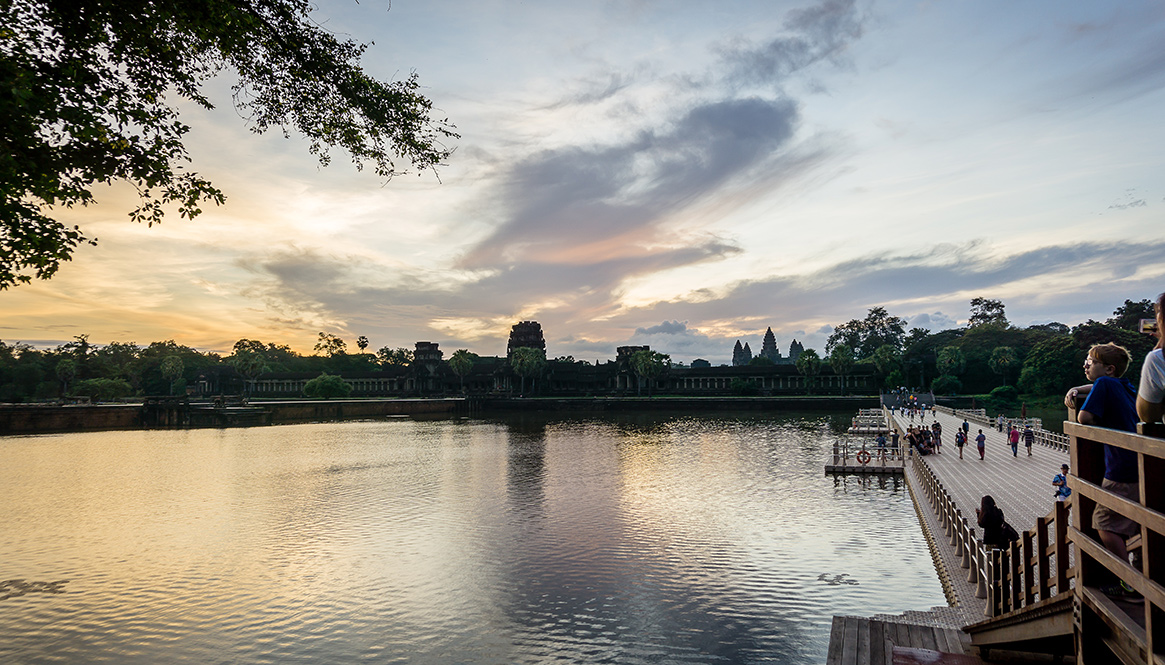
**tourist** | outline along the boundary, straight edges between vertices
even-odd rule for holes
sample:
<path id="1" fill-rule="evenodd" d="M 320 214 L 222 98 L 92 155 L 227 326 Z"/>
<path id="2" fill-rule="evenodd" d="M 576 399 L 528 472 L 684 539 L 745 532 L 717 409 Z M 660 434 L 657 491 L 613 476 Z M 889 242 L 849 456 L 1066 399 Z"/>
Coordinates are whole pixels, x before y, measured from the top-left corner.
<path id="1" fill-rule="evenodd" d="M 1032 448 L 1035 438 L 1035 434 L 1030 424 L 1026 425 L 1023 434 L 1023 438 L 1027 453 L 1028 456 L 1032 456 Z"/>
<path id="2" fill-rule="evenodd" d="M 899 450 L 899 446 L 900 432 L 896 427 L 891 434 L 891 443 L 893 451 L 897 453 Z"/>
<path id="3" fill-rule="evenodd" d="M 886 455 L 886 437 L 880 431 L 875 440 L 878 450 L 878 457 L 884 460 Z"/>
<path id="4" fill-rule="evenodd" d="M 1146 355 L 1142 369 L 1136 404 L 1136 410 L 1141 421 L 1148 423 L 1158 423 L 1165 422 L 1165 349 L 1165 336 L 1161 333 L 1165 325 L 1165 292 L 1158 297 L 1155 307 L 1158 343 L 1155 348 Z"/>
<path id="5" fill-rule="evenodd" d="M 955 442 L 958 449 L 959 459 L 963 459 L 963 448 L 966 442 L 966 435 L 961 429 L 957 429 L 955 436 Z"/>
<path id="6" fill-rule="evenodd" d="M 976 509 L 977 523 L 983 530 L 982 542 L 989 547 L 1006 548 L 1010 543 L 1006 533 L 1004 515 L 1002 510 L 996 506 L 994 499 L 989 495 L 983 495 L 981 502 L 981 506 Z"/>
<path id="7" fill-rule="evenodd" d="M 1052 482 L 1053 486 L 1057 487 L 1054 497 L 1057 502 L 1065 502 L 1071 494 L 1071 489 L 1068 487 L 1067 478 L 1069 471 L 1069 464 L 1062 464 L 1060 473 L 1054 476 Z"/>
<path id="8" fill-rule="evenodd" d="M 933 433 L 935 448 L 937 453 L 941 454 L 941 425 L 937 421 L 932 425 L 931 429 Z"/>
<path id="9" fill-rule="evenodd" d="M 964 419 L 961 426 L 965 434 L 969 434 L 969 427 L 970 429 L 969 423 L 965 417 Z"/>
<path id="10" fill-rule="evenodd" d="M 978 434 L 975 440 L 976 440 L 978 451 L 980 455 L 981 460 L 985 460 L 985 444 L 986 438 L 983 433 L 982 429 L 978 429 Z"/>
<path id="11" fill-rule="evenodd" d="M 1008 434 L 1008 439 L 1013 453 L 1013 457 L 1018 457 L 1018 445 L 1020 437 L 1020 432 L 1015 426 L 1010 426 Z"/>
<path id="12" fill-rule="evenodd" d="M 1001 413 L 997 415 L 996 421 L 998 432 L 1003 432 L 1004 418 L 1003 414 Z"/>
<path id="13" fill-rule="evenodd" d="M 1135 404 L 1136 393 L 1130 382 L 1123 376 L 1130 361 L 1129 353 L 1125 348 L 1114 343 L 1092 345 L 1084 364 L 1085 376 L 1094 383 L 1070 389 L 1065 396 L 1065 405 L 1074 405 L 1077 397 L 1084 396 L 1085 400 L 1077 414 L 1077 421 L 1082 424 L 1132 432 L 1136 431 L 1137 415 Z M 1134 451 L 1104 444 L 1104 473 L 1100 487 L 1139 504 L 1139 479 L 1137 455 Z M 1126 539 L 1140 532 L 1140 525 L 1129 518 L 1098 504 L 1093 513 L 1092 522 L 1106 548 L 1122 561 L 1128 562 Z M 1110 595 L 1136 595 L 1135 591 L 1121 581 L 1101 589 Z"/>

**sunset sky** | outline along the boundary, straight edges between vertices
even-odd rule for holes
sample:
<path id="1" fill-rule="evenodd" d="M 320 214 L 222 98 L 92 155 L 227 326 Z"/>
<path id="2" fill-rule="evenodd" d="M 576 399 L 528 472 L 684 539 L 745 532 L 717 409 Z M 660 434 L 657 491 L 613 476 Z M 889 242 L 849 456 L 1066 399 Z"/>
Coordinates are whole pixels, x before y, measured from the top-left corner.
<path id="1" fill-rule="evenodd" d="M 244 336 L 309 352 L 319 330 L 394 348 L 425 340 L 486 355 L 503 355 L 510 325 L 526 318 L 542 323 L 549 355 L 606 360 L 623 344 L 647 344 L 679 361 L 729 362 L 737 338 L 757 351 L 770 325 L 783 353 L 793 338 L 821 351 L 832 327 L 880 305 L 916 326 L 936 330 L 965 324 L 973 296 L 1001 299 L 1014 325 L 1106 319 L 1125 299 L 1155 298 L 1165 287 L 1165 9 L 1161 2 L 783 2 L 508 2 L 320 0 L 316 21 L 369 46 L 364 64 L 381 79 L 400 79 L 415 71 L 434 105 L 457 126 L 456 151 L 440 171 L 383 182 L 339 154 L 322 169 L 299 136 L 255 135 L 231 105 L 227 74 L 210 85 L 215 111 L 184 107 L 194 168 L 226 192 L 227 203 L 190 222 L 174 215 L 152 230 L 127 220 L 135 198 L 125 186 L 97 191 L 98 205 L 59 213 L 100 242 L 80 249 L 52 280 L 0 291 L 0 340 L 51 347 L 85 333 L 96 344 L 166 340 L 223 353 Z"/>

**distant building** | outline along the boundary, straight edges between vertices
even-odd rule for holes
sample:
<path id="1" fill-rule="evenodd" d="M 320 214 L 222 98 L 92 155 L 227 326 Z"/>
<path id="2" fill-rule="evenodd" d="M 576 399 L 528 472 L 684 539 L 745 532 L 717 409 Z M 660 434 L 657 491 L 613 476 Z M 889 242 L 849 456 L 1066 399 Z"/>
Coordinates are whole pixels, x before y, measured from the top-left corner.
<path id="1" fill-rule="evenodd" d="M 440 363 L 443 359 L 443 352 L 439 348 L 439 344 L 425 341 L 420 341 L 415 343 L 414 359 L 414 364 L 421 365 Z"/>
<path id="2" fill-rule="evenodd" d="M 776 345 L 775 335 L 774 335 L 770 326 L 766 331 L 763 341 L 760 356 L 767 358 L 775 363 L 779 363 L 782 359 L 781 354 Z"/>
<path id="3" fill-rule="evenodd" d="M 545 353 L 546 346 L 542 329 L 539 323 L 535 321 L 522 321 L 512 326 L 507 347 L 507 358 L 511 357 L 514 349 L 524 347 L 539 349 Z"/>
<path id="4" fill-rule="evenodd" d="M 711 363 L 704 359 L 694 359 L 689 367 L 694 368 L 711 368 Z"/>
<path id="5" fill-rule="evenodd" d="M 795 339 L 793 339 L 790 345 L 789 354 L 790 360 L 795 362 L 798 357 L 804 350 L 804 346 Z"/>

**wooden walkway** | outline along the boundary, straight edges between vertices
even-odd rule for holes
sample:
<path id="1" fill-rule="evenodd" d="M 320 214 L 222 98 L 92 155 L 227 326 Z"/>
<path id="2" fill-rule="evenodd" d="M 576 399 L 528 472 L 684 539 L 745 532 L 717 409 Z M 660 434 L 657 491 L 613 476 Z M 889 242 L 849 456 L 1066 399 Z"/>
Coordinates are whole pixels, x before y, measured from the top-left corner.
<path id="1" fill-rule="evenodd" d="M 1013 456 L 1006 433 L 970 422 L 971 444 L 965 447 L 962 460 L 953 442 L 956 429 L 962 425 L 962 419 L 949 414 L 929 412 L 923 423 L 896 412 L 893 425 L 904 433 L 908 426 L 931 425 L 937 417 L 943 428 L 941 453 L 921 458 L 951 496 L 962 513 L 974 525 L 975 513 L 983 495 L 990 494 L 1004 512 L 1006 520 L 1019 531 L 1030 529 L 1039 517 L 1047 515 L 1054 507 L 1052 478 L 1068 460 L 1068 452 L 1036 443 L 1029 458 L 1021 440 L 1017 456 Z M 976 585 L 967 581 L 968 571 L 960 566 L 958 553 L 945 536 L 934 513 L 922 494 L 921 483 L 908 462 L 905 474 L 912 494 L 922 528 L 930 544 L 939 576 L 951 607 L 934 608 L 929 612 L 908 612 L 899 617 L 879 616 L 863 619 L 870 623 L 850 626 L 849 621 L 863 621 L 852 617 L 835 617 L 828 663 L 864 664 L 871 663 L 891 663 L 884 643 L 881 650 L 869 646 L 869 640 L 877 637 L 873 624 L 894 626 L 909 626 L 925 633 L 928 628 L 938 631 L 952 630 L 966 638 L 959 628 L 983 621 L 987 601 L 975 597 Z M 937 637 L 933 647 L 925 643 L 895 644 L 900 647 L 914 647 L 954 654 L 967 654 L 968 639 L 947 640 L 945 649 Z M 987 439 L 985 459 L 980 461 L 974 439 L 981 427 Z M 846 630 L 860 632 L 864 629 L 870 633 L 865 642 L 852 640 Z"/>

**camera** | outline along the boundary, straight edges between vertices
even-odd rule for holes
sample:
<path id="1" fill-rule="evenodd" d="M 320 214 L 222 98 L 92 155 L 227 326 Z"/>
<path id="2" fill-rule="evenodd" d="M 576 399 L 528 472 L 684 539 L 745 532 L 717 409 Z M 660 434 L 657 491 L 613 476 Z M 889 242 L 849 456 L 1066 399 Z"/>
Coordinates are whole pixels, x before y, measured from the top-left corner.
<path id="1" fill-rule="evenodd" d="M 1139 332 L 1147 334 L 1156 334 L 1159 332 L 1156 319 L 1141 319 L 1139 325 Z"/>

